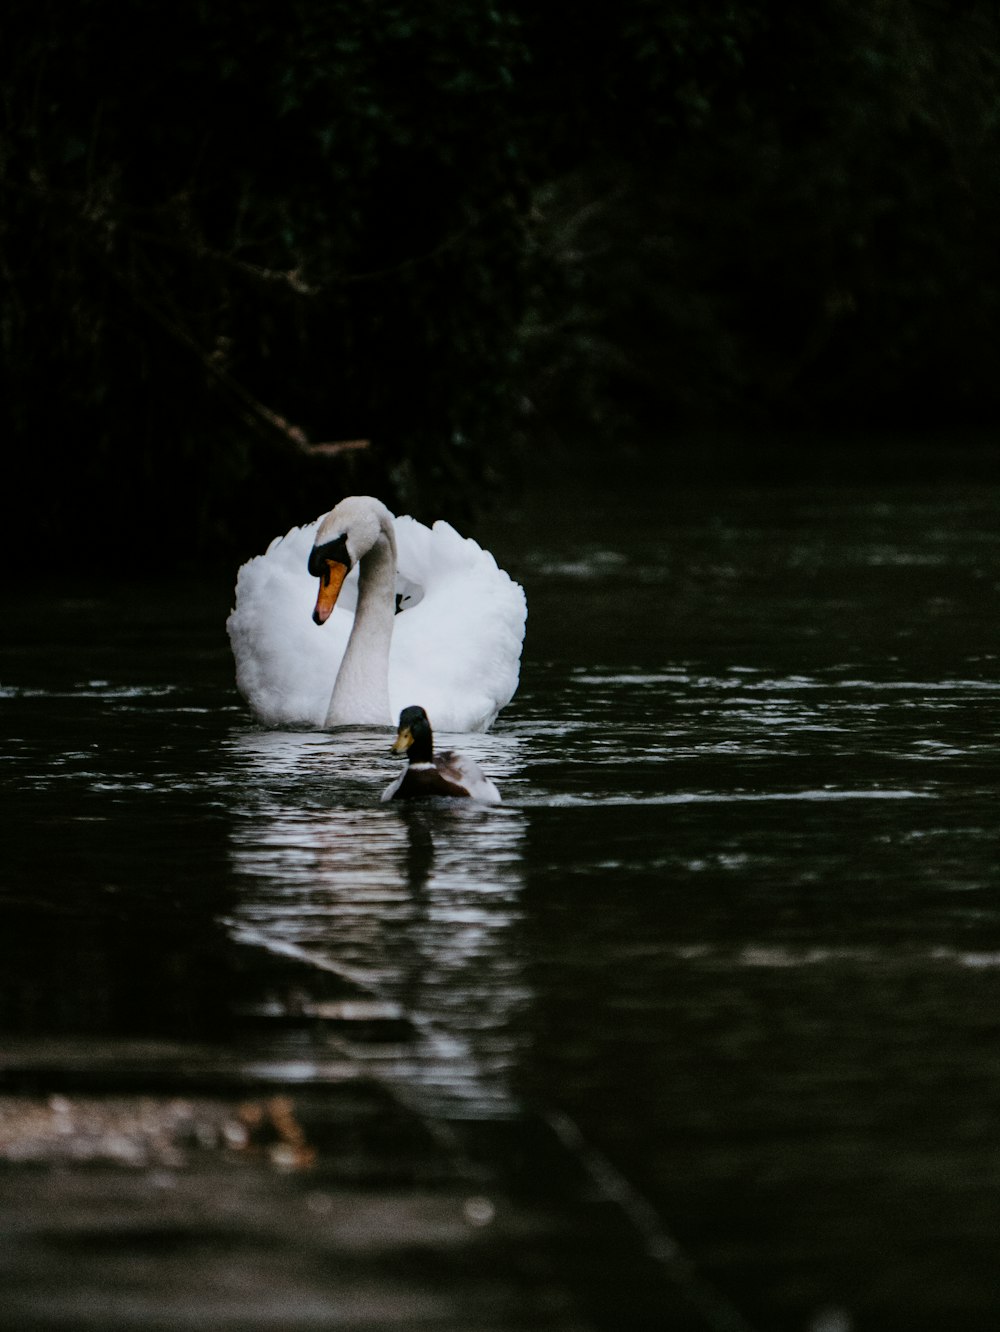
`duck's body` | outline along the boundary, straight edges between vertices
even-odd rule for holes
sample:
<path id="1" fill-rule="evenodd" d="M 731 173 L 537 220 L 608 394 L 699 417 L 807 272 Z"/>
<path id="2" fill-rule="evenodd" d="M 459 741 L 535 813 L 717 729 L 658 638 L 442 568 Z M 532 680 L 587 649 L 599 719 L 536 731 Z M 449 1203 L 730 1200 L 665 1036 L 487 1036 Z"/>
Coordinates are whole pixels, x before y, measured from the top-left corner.
<path id="1" fill-rule="evenodd" d="M 494 557 L 441 521 L 428 528 L 409 517 L 395 518 L 378 499 L 351 496 L 315 524 L 292 530 L 239 570 L 235 608 L 226 622 L 236 661 L 237 685 L 260 720 L 272 726 L 390 725 L 409 698 L 422 697 L 441 730 L 485 731 L 516 691 L 526 612 L 524 591 L 497 567 Z"/>
<path id="2" fill-rule="evenodd" d="M 436 797 L 468 798 L 495 805 L 501 802 L 501 796 L 495 785 L 471 758 L 448 751 L 435 755 L 433 751 L 433 732 L 427 715 L 423 707 L 411 706 L 404 709 L 400 715 L 397 738 L 391 748 L 394 753 L 408 752 L 409 758 L 406 769 L 382 794 L 382 801 L 424 799 Z"/>

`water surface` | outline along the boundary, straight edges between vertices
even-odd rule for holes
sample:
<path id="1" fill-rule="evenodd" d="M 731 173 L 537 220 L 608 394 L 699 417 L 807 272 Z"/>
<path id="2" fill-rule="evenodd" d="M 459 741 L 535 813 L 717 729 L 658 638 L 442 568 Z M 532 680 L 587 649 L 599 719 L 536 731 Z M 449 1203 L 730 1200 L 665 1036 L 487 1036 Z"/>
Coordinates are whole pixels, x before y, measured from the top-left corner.
<path id="1" fill-rule="evenodd" d="M 428 1117 L 516 1122 L 521 1114 L 565 1114 L 653 1209 L 705 1280 L 760 1328 L 978 1329 L 996 1322 L 995 1241 L 1000 1219 L 995 1123 L 1000 1094 L 1000 910 L 996 904 L 998 715 L 996 489 L 988 487 L 649 489 L 601 497 L 546 497 L 483 528 L 488 544 L 528 591 L 529 625 L 520 693 L 490 735 L 461 739 L 503 789 L 501 808 L 396 809 L 377 797 L 398 770 L 382 731 L 265 732 L 235 695 L 223 625 L 231 591 L 225 579 L 149 592 L 97 584 L 73 600 L 48 587 L 9 597 L 3 658 L 5 852 L 0 1017 L 10 1039 L 29 1044 L 63 1036 L 231 1040 L 234 1014 L 287 1003 L 287 995 L 247 994 L 246 956 L 277 958 L 323 973 L 385 1024 L 405 1016 L 419 1039 L 380 1044 L 372 1066 Z M 290 1086 L 323 1077 L 307 1050 L 284 1067 Z"/>

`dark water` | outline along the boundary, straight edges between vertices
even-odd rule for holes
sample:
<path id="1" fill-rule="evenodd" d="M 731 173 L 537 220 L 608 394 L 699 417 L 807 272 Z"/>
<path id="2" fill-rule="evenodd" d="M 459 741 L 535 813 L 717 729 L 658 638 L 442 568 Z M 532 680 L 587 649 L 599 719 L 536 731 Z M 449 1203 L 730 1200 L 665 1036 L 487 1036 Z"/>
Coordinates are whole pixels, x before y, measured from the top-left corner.
<path id="1" fill-rule="evenodd" d="M 997 900 L 998 489 L 941 485 L 926 488 L 637 491 L 615 499 L 547 497 L 482 534 L 529 594 L 529 626 L 520 693 L 490 735 L 462 740 L 502 786 L 503 807 L 408 811 L 380 806 L 378 795 L 397 770 L 380 731 L 263 732 L 235 696 L 224 628 L 229 581 L 160 590 L 92 587 L 78 600 L 51 586 L 8 598 L 2 668 L 5 835 L 0 995 L 2 1028 L 24 1047 L 60 1036 L 228 1040 L 247 955 L 298 960 L 364 992 L 380 1015 L 407 1014 L 421 1038 L 380 1052 L 379 1074 L 432 1117 L 514 1119 L 525 1107 L 567 1114 L 649 1203 L 705 1279 L 759 1328 L 985 1329 L 1000 1319 L 996 1250 L 1000 1221 L 1000 907 Z M 286 1054 L 277 1074 L 304 1086 L 321 1071 Z"/>

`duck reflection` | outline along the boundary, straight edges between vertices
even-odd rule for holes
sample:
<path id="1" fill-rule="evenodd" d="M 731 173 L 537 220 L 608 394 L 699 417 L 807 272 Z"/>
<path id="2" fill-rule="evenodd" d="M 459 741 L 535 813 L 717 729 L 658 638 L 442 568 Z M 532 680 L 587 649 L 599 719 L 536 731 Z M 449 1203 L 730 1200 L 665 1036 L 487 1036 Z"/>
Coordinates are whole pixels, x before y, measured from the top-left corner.
<path id="1" fill-rule="evenodd" d="M 435 852 L 433 830 L 430 819 L 434 812 L 419 808 L 405 807 L 401 811 L 407 827 L 407 847 L 402 867 L 415 903 L 424 899 L 424 892 L 434 866 Z"/>
<path id="2" fill-rule="evenodd" d="M 514 807 L 438 801 L 413 806 L 379 803 L 386 766 L 371 757 L 373 735 L 306 736 L 241 736 L 235 746 L 247 800 L 243 817 L 233 831 L 231 855 L 241 893 L 228 925 L 233 940 L 300 963 L 299 977 L 338 978 L 345 996 L 361 999 L 387 1019 L 381 1031 L 351 1022 L 315 1027 L 316 1039 L 362 1061 L 368 1071 L 419 1098 L 439 1113 L 502 1116 L 516 1110 L 511 1084 L 519 1050 L 519 1016 L 527 998 L 517 944 L 523 876 L 524 812 Z M 516 774 L 516 749 L 508 737 L 476 736 L 484 764 Z M 338 763 L 337 770 L 350 769 L 351 781 L 331 773 L 330 755 L 351 758 L 354 750 L 362 764 Z M 384 732 L 377 732 L 379 757 L 386 752 Z"/>

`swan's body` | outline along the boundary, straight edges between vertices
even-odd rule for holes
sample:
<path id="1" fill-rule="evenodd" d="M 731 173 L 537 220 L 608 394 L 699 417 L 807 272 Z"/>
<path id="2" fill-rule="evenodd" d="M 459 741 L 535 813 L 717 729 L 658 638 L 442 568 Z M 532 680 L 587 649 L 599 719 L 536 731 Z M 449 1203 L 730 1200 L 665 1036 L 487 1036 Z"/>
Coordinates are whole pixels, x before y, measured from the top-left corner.
<path id="1" fill-rule="evenodd" d="M 236 662 L 237 686 L 261 721 L 273 726 L 390 725 L 412 698 L 421 697 L 440 730 L 485 731 L 516 691 L 526 612 L 524 592 L 475 542 L 462 538 L 445 522 L 429 528 L 408 517 L 395 518 L 378 499 L 351 496 L 314 524 L 292 530 L 239 570 L 235 606 L 226 623 Z"/>
<path id="2" fill-rule="evenodd" d="M 382 801 L 438 798 L 469 798 L 488 804 L 502 803 L 499 790 L 471 758 L 451 751 L 434 755 L 432 729 L 425 710 L 418 706 L 409 706 L 400 714 L 397 738 L 391 748 L 396 753 L 408 752 L 409 758 L 406 769 L 382 794 Z"/>

